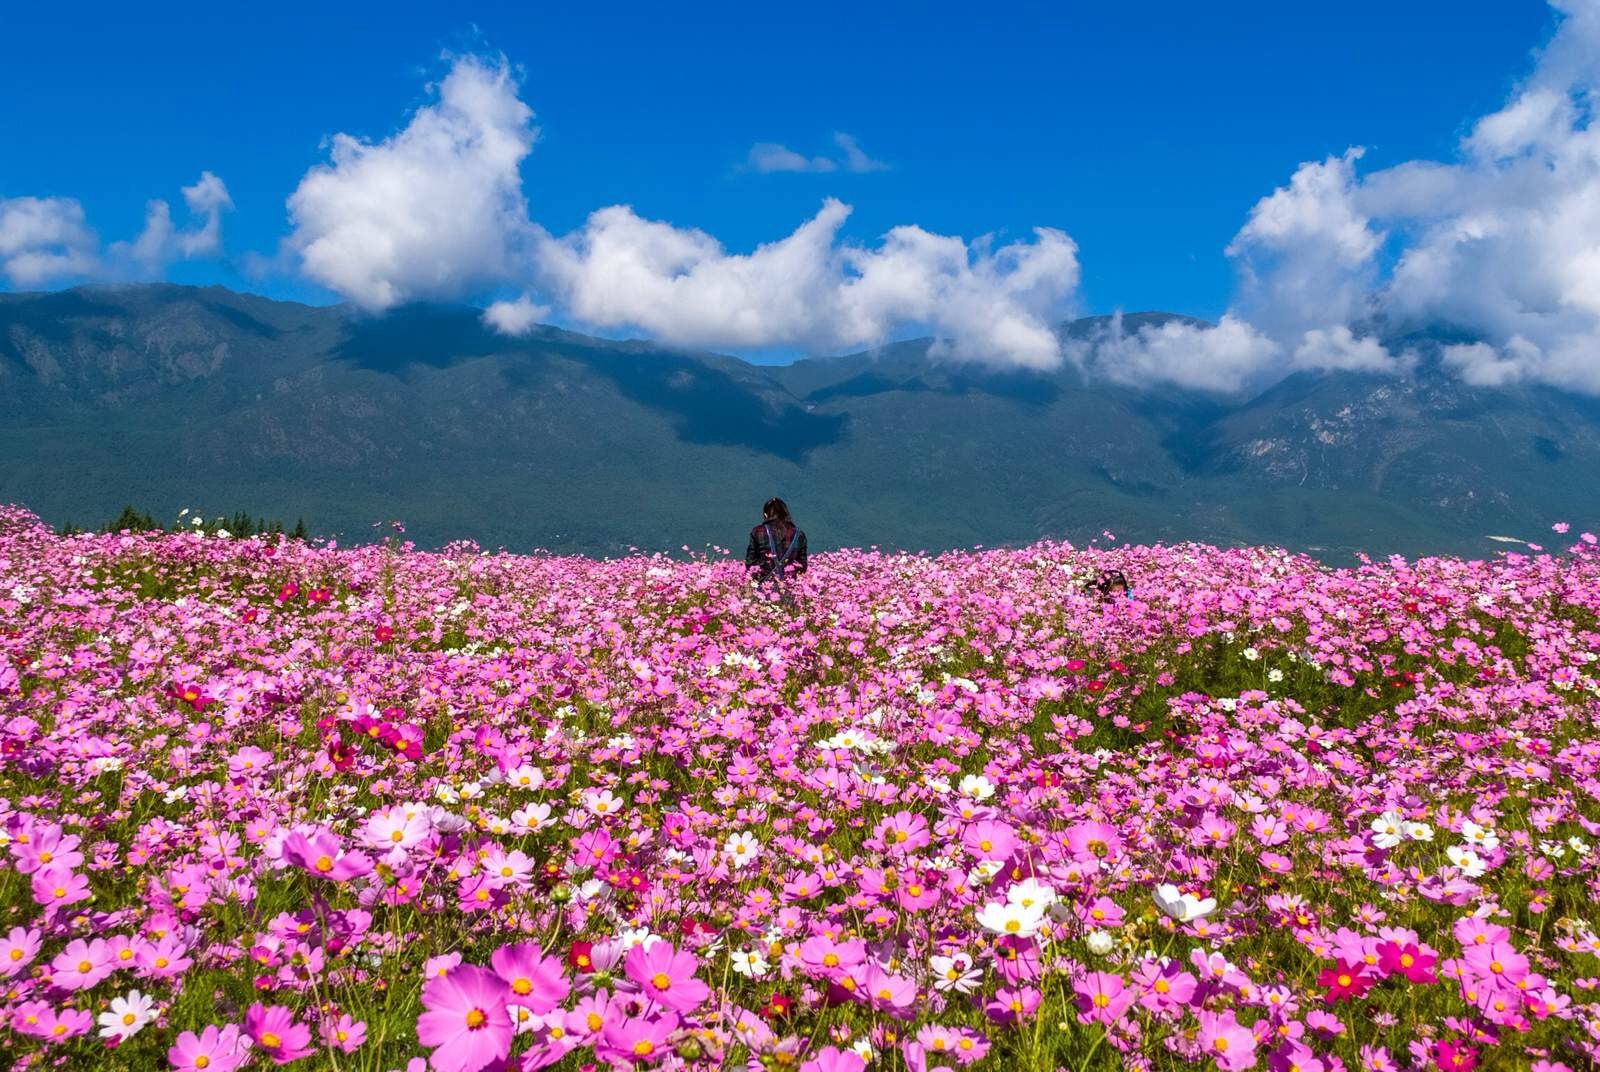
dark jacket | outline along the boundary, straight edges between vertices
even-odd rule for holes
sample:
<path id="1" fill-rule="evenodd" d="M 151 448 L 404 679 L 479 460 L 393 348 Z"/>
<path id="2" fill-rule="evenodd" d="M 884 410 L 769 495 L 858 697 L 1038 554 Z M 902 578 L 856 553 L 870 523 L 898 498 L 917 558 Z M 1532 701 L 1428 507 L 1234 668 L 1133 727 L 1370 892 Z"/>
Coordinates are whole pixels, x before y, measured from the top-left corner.
<path id="1" fill-rule="evenodd" d="M 790 522 L 774 521 L 757 525 L 751 530 L 745 558 L 747 569 L 753 571 L 756 581 L 765 581 L 773 577 L 777 560 L 783 558 L 782 577 L 805 573 L 807 568 L 807 547 L 805 534 Z"/>

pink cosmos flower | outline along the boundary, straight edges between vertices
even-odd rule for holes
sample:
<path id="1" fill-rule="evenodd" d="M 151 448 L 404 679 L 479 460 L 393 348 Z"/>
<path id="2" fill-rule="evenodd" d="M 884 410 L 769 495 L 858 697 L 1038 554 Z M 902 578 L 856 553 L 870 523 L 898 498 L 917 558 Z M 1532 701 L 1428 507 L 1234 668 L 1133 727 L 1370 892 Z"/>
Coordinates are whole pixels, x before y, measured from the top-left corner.
<path id="1" fill-rule="evenodd" d="M 1111 1024 L 1119 1020 L 1138 996 L 1136 991 L 1128 989 L 1123 978 L 1118 974 L 1106 972 L 1089 972 L 1075 982 L 1074 987 L 1080 1020 L 1085 1023 Z"/>
<path id="2" fill-rule="evenodd" d="M 363 854 L 345 851 L 339 838 L 331 832 L 320 830 L 309 835 L 297 831 L 288 835 L 283 844 L 283 857 L 312 875 L 332 881 L 345 881 L 370 873 L 372 869 L 372 860 Z"/>
<path id="3" fill-rule="evenodd" d="M 1424 950 L 1415 942 L 1400 943 L 1389 940 L 1378 947 L 1379 967 L 1387 975 L 1399 974 L 1410 982 L 1417 984 L 1429 984 L 1439 981 L 1431 970 L 1438 958 L 1436 954 Z"/>
<path id="4" fill-rule="evenodd" d="M 64 865 L 52 864 L 40 868 L 33 873 L 31 885 L 35 902 L 47 908 L 65 908 L 89 899 L 91 895 L 87 879 Z"/>
<path id="5" fill-rule="evenodd" d="M 625 1067 L 654 1063 L 670 1053 L 668 1038 L 678 1027 L 679 1019 L 676 1013 L 668 1012 L 658 1017 L 631 1017 L 612 1020 L 604 1025 L 596 1049 L 596 1055 Z"/>
<path id="6" fill-rule="evenodd" d="M 180 975 L 190 967 L 192 963 L 182 942 L 175 936 L 169 934 L 155 942 L 142 945 L 135 954 L 136 973 L 142 977 L 168 979 Z"/>
<path id="7" fill-rule="evenodd" d="M 1529 962 L 1527 957 L 1519 953 L 1505 940 L 1497 940 L 1484 945 L 1474 945 L 1466 947 L 1461 959 L 1469 971 L 1489 985 L 1499 987 L 1513 987 L 1527 977 L 1529 972 Z"/>
<path id="8" fill-rule="evenodd" d="M 244 1017 L 244 1031 L 253 1041 L 256 1047 L 277 1064 L 287 1064 L 312 1052 L 310 1045 L 311 1033 L 308 1027 L 295 1021 L 290 1009 L 280 1006 L 264 1006 L 258 1003 L 251 1006 Z"/>
<path id="9" fill-rule="evenodd" d="M 433 1051 L 431 1062 L 436 1072 L 476 1072 L 508 1056 L 514 1028 L 505 1007 L 509 991 L 503 980 L 485 968 L 463 964 L 450 969 L 443 977 L 429 977 L 422 990 L 423 1013 L 419 1016 L 416 1027 L 419 1043 Z"/>
<path id="10" fill-rule="evenodd" d="M 800 1065 L 799 1072 L 863 1072 L 867 1065 L 860 1056 L 852 1051 L 840 1049 L 830 1045 L 824 1047 Z"/>
<path id="11" fill-rule="evenodd" d="M 16 870 L 23 874 L 31 874 L 43 867 L 55 865 L 70 869 L 81 866 L 84 861 L 83 853 L 77 850 L 81 839 L 76 835 L 65 835 L 58 824 L 38 824 L 28 831 L 26 840 L 14 840 L 10 847 L 15 860 Z"/>
<path id="12" fill-rule="evenodd" d="M 229 1024 L 221 1028 L 210 1024 L 197 1036 L 191 1031 L 182 1032 L 168 1051 L 168 1060 L 177 1072 L 231 1072 L 243 1063 L 248 1053 L 247 1044 L 237 1026 Z"/>
<path id="13" fill-rule="evenodd" d="M 1097 821 L 1078 822 L 1067 829 L 1065 836 L 1067 851 L 1080 861 L 1087 862 L 1116 856 L 1121 850 L 1123 843 L 1122 835 L 1116 828 L 1106 823 Z"/>
<path id="14" fill-rule="evenodd" d="M 597 1036 L 607 1021 L 615 1017 L 612 1011 L 612 995 L 609 990 L 601 989 L 595 993 L 580 998 L 573 1008 L 563 1016 L 562 1025 L 569 1034 L 585 1040 Z"/>
<path id="15" fill-rule="evenodd" d="M 697 1008 L 710 996 L 710 988 L 694 977 L 699 963 L 693 954 L 676 950 L 669 942 L 656 941 L 647 948 L 637 945 L 628 950 L 623 959 L 624 972 L 640 989 L 648 999 L 663 1008 L 680 1011 Z"/>
<path id="16" fill-rule="evenodd" d="M 1441 1072 L 1471 1072 L 1477 1065 L 1478 1050 L 1462 1041 L 1453 1039 L 1437 1042 L 1432 1049 L 1432 1055 Z"/>
<path id="17" fill-rule="evenodd" d="M 906 855 L 917 851 L 929 845 L 931 841 L 927 820 L 920 814 L 903 810 L 881 820 L 874 830 L 873 836 L 867 843 L 867 847 L 894 855 Z"/>
<path id="18" fill-rule="evenodd" d="M 32 1027 L 31 1034 L 52 1044 L 62 1043 L 74 1037 L 87 1033 L 93 1025 L 93 1015 L 86 1011 L 67 1008 L 59 1010 L 47 1008 L 38 1017 L 37 1023 Z"/>
<path id="19" fill-rule="evenodd" d="M 491 957 L 491 968 L 507 985 L 511 993 L 509 1000 L 539 1016 L 552 1011 L 568 994 L 570 987 L 564 975 L 560 960 L 554 957 L 544 957 L 539 947 L 532 942 L 500 947 Z"/>
<path id="20" fill-rule="evenodd" d="M 38 954 L 41 944 L 42 934 L 39 930 L 13 927 L 7 935 L 0 939 L 0 977 L 11 977 L 26 969 Z"/>
<path id="21" fill-rule="evenodd" d="M 1198 1039 L 1202 1051 L 1214 1059 L 1219 1067 L 1233 1072 L 1253 1067 L 1256 1063 L 1256 1041 L 1250 1030 L 1239 1023 L 1230 1009 L 1219 1014 L 1202 1009 L 1199 1013 L 1199 1030 Z"/>
<path id="22" fill-rule="evenodd" d="M 362 1021 L 357 1021 L 347 1014 L 342 1014 L 336 1020 L 332 1019 L 323 1022 L 320 1031 L 324 1044 L 345 1053 L 352 1053 L 364 1043 L 366 1036 L 366 1024 Z"/>
<path id="23" fill-rule="evenodd" d="M 68 943 L 51 962 L 52 972 L 51 981 L 56 985 L 68 990 L 88 989 L 109 976 L 116 969 L 105 940 L 96 938 L 90 941 L 76 939 Z"/>
<path id="24" fill-rule="evenodd" d="M 962 834 L 962 846 L 976 859 L 1003 861 L 1009 859 L 1019 843 L 1014 829 L 1002 821 L 985 819 L 971 824 Z"/>

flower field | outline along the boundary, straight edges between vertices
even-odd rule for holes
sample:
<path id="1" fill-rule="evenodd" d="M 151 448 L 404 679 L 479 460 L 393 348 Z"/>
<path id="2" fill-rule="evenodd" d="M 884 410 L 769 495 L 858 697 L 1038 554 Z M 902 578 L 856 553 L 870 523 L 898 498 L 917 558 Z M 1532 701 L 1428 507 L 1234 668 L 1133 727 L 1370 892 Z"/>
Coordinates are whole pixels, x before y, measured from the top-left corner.
<path id="1" fill-rule="evenodd" d="M 757 597 L 731 559 L 580 559 L 202 535 L 56 536 L 21 509 L 0 510 L 0 1046 L 17 1067 L 231 1069 L 793 1069 L 802 1072 L 920 1069 L 1588 1070 L 1600 1055 L 1600 551 L 1588 533 L 1490 561 L 1392 560 L 1336 571 L 1279 550 L 1055 545 L 919 557 L 860 552 L 816 554 L 791 606 Z M 1106 567 L 1128 575 L 1132 598 L 1103 603 L 1083 583 Z"/>

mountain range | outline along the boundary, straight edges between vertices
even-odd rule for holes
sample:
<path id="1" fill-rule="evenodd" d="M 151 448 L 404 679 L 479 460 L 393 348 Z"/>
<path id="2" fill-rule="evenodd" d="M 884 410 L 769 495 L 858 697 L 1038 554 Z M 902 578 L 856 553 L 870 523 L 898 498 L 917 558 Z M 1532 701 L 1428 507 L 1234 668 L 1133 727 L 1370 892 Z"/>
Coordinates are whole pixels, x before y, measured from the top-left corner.
<path id="1" fill-rule="evenodd" d="M 1114 534 L 1121 540 L 1277 544 L 1347 562 L 1350 551 L 1491 553 L 1498 533 L 1537 540 L 1554 520 L 1588 521 L 1600 502 L 1600 401 L 1541 387 L 1472 388 L 1438 366 L 1442 330 L 1386 339 L 1421 356 L 1414 374 L 1298 373 L 1248 398 L 1106 384 L 1067 361 L 1057 372 L 1006 371 L 938 359 L 927 340 L 897 342 L 874 351 L 774 365 L 542 327 L 519 339 L 494 333 L 471 306 L 409 305 L 375 318 L 343 306 L 308 306 L 225 290 L 159 284 L 0 295 L 0 502 L 20 502 L 54 523 L 99 524 L 128 502 L 163 519 L 183 508 L 304 519 L 313 530 L 353 541 L 372 537 L 374 523 L 399 518 L 424 546 L 467 537 L 485 546 L 598 554 L 720 546 L 739 550 L 767 495 L 787 497 L 814 547 L 859 546 L 929 550 Z M 1091 344 L 1107 322 L 1093 317 L 1061 325 L 1064 337 Z M 1125 329 L 1164 322 L 1169 313 L 1129 314 Z"/>

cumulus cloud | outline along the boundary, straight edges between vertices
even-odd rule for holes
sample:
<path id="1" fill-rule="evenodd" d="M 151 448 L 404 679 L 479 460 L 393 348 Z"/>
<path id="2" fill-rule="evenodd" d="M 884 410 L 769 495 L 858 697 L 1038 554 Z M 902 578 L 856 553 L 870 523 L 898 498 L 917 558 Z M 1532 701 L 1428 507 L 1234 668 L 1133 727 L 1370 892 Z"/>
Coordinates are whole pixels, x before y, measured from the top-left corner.
<path id="1" fill-rule="evenodd" d="M 234 206 L 223 180 L 206 170 L 194 185 L 182 188 L 187 211 L 195 221 L 189 229 L 180 229 L 174 224 L 169 204 L 164 199 L 147 202 L 145 226 L 133 241 L 114 243 L 109 251 L 113 261 L 130 265 L 136 275 L 157 275 L 170 263 L 176 260 L 216 254 L 221 249 L 221 214 Z"/>
<path id="2" fill-rule="evenodd" d="M 834 172 L 838 165 L 831 159 L 825 156 L 807 157 L 780 144 L 762 142 L 751 146 L 745 165 L 752 170 L 763 173 L 784 172 Z"/>
<path id="3" fill-rule="evenodd" d="M 595 327 L 641 329 L 657 339 L 678 345 L 746 348 L 801 347 L 815 352 L 878 345 L 906 327 L 931 331 L 941 352 L 953 357 L 1036 367 L 1057 365 L 1062 353 L 1052 326 L 1078 283 L 1075 243 L 1059 230 L 1037 229 L 1033 240 L 992 248 L 990 243 L 934 234 L 914 226 L 895 227 L 874 247 L 848 245 L 838 234 L 851 208 L 830 198 L 814 217 L 787 236 L 746 254 L 729 253 L 708 233 L 642 218 L 626 205 L 593 212 L 583 228 L 565 237 L 541 236 L 536 255 L 542 285 L 574 319 Z"/>
<path id="4" fill-rule="evenodd" d="M 483 315 L 484 322 L 502 333 L 513 336 L 524 336 L 551 314 L 549 307 L 539 304 L 526 295 L 515 299 L 494 302 L 486 308 Z"/>
<path id="5" fill-rule="evenodd" d="M 0 271 L 13 286 L 32 287 L 57 279 L 86 276 L 98 268 L 98 238 L 87 225 L 83 208 L 78 201 L 68 198 L 17 197 L 0 199 Z"/>
<path id="6" fill-rule="evenodd" d="M 166 200 L 148 201 L 144 228 L 133 240 L 114 242 L 102 252 L 99 238 L 87 223 L 83 207 L 75 198 L 0 197 L 0 274 L 14 287 L 32 287 L 54 282 L 78 280 L 120 281 L 154 277 L 175 260 L 218 254 L 221 248 L 221 213 L 233 205 L 223 181 L 207 170 L 194 185 L 182 188 L 188 212 L 195 219 L 188 229 L 177 228 Z"/>
<path id="7" fill-rule="evenodd" d="M 1287 184 L 1260 200 L 1227 250 L 1240 275 L 1229 317 L 1246 323 L 1278 346 L 1253 375 L 1264 381 L 1302 367 L 1400 373 L 1413 365 L 1416 354 L 1390 354 L 1372 334 L 1381 326 L 1396 330 L 1447 326 L 1482 337 L 1482 342 L 1445 348 L 1443 362 L 1469 382 L 1485 387 L 1537 381 L 1600 394 L 1600 126 L 1595 120 L 1600 74 L 1600 0 L 1556 0 L 1561 22 L 1531 72 L 1502 108 L 1473 122 L 1452 162 L 1410 161 L 1362 175 L 1360 147 L 1299 166 Z M 1196 337 L 1194 355 L 1179 351 L 1166 336 L 1152 337 L 1149 352 L 1129 356 L 1139 337 L 1118 351 L 1125 362 L 1155 378 L 1192 383 L 1191 360 L 1220 349 L 1215 383 L 1249 383 L 1234 327 L 1232 339 Z"/>
<path id="8" fill-rule="evenodd" d="M 819 173 L 842 171 L 861 173 L 885 170 L 888 165 L 869 156 L 851 134 L 837 132 L 832 136 L 838 156 L 819 155 L 808 157 L 779 143 L 761 142 L 752 146 L 745 162 L 745 168 L 764 173 L 784 172 Z"/>
<path id="9" fill-rule="evenodd" d="M 1176 319 L 1128 332 L 1120 315 L 1113 317 L 1105 332 L 1074 349 L 1071 355 L 1092 373 L 1128 386 L 1146 386 L 1156 383 L 1170 383 L 1187 389 L 1220 392 L 1238 392 L 1276 364 L 1283 348 L 1243 320 L 1227 314 L 1214 327 Z"/>
<path id="10" fill-rule="evenodd" d="M 436 99 L 417 110 L 403 130 L 376 143 L 342 133 L 333 136 L 329 162 L 309 169 L 288 201 L 293 230 L 287 241 L 306 276 L 370 310 L 381 310 L 407 300 L 456 296 L 524 275 L 531 228 L 519 170 L 537 138 L 531 109 L 520 100 L 516 81 L 506 62 L 462 56 L 431 92 Z"/>

